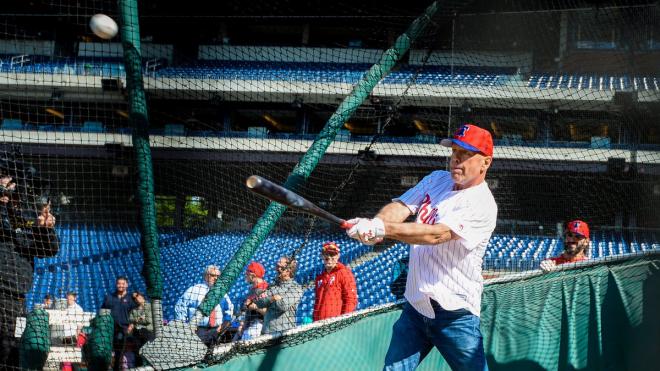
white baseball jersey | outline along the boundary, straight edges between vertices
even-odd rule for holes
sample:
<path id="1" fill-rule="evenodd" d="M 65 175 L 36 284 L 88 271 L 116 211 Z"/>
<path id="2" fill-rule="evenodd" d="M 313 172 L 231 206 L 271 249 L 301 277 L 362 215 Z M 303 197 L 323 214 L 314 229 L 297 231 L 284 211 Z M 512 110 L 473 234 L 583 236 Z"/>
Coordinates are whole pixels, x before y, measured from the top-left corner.
<path id="1" fill-rule="evenodd" d="M 416 217 L 416 223 L 435 224 L 444 224 L 461 238 L 436 245 L 411 245 L 405 296 L 409 303 L 420 313 L 429 318 L 434 318 L 434 312 L 429 299 L 434 299 L 446 310 L 452 311 L 464 308 L 479 317 L 483 285 L 482 270 L 482 262 L 486 247 L 496 224 L 497 208 L 494 198 L 486 182 L 466 189 L 453 191 L 454 183 L 449 172 L 443 171 L 435 171 L 427 176 L 415 186 L 393 201 L 399 201 L 406 205 Z"/>

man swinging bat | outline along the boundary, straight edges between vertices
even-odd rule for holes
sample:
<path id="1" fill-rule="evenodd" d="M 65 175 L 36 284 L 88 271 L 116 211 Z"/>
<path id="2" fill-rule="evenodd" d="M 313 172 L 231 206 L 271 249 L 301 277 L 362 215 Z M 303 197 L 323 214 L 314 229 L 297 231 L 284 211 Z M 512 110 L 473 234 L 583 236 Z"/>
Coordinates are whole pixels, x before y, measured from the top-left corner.
<path id="1" fill-rule="evenodd" d="M 348 235 L 366 244 L 372 245 L 388 238 L 411 244 L 404 306 L 400 317 L 393 327 L 393 333 L 385 361 L 385 370 L 414 370 L 435 345 L 453 370 L 484 370 L 488 368 L 484 354 L 479 315 L 483 285 L 481 271 L 483 255 L 496 223 L 497 205 L 484 179 L 492 161 L 493 143 L 490 132 L 468 123 L 460 127 L 451 139 L 444 139 L 440 144 L 452 148 L 450 172 L 436 171 L 425 177 L 422 181 L 386 206 L 373 219 L 357 218 L 347 221 L 355 225 L 346 231 Z M 411 215 L 416 215 L 416 222 L 403 222 Z"/>

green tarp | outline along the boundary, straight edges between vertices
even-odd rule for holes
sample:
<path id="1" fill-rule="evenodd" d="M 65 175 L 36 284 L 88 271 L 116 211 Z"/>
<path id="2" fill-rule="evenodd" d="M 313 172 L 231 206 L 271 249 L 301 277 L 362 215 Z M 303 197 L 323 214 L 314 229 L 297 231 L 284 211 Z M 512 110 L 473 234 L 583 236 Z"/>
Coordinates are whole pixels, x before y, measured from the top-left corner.
<path id="1" fill-rule="evenodd" d="M 654 257 L 639 259 L 547 274 L 519 281 L 489 285 L 485 287 L 482 304 L 482 330 L 490 370 L 657 370 L 660 366 L 660 314 L 659 275 L 660 259 Z M 234 357 L 225 363 L 209 367 L 215 370 L 378 370 L 382 368 L 393 324 L 400 314 L 400 309 L 360 319 L 351 325 L 320 337 L 316 331 L 311 331 L 306 335 L 293 335 L 301 338 L 294 345 L 274 346 L 246 355 Z M 419 370 L 448 370 L 437 350 L 433 350 L 420 366 Z"/>

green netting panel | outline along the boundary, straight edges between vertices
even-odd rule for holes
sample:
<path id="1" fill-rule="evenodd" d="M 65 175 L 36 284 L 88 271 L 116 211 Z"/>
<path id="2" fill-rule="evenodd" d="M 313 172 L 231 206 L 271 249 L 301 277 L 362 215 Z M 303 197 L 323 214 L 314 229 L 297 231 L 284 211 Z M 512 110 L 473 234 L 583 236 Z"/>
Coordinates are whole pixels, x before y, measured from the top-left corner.
<path id="1" fill-rule="evenodd" d="M 482 326 L 489 369 L 496 370 L 654 370 L 658 362 L 657 337 L 660 325 L 656 315 L 660 304 L 657 293 L 660 286 L 660 261 L 655 257 L 645 258 L 547 274 L 532 278 L 485 286 L 482 308 Z M 335 325 L 336 332 L 329 327 L 301 332 L 272 343 L 267 347 L 255 350 L 251 354 L 233 358 L 211 369 L 262 369 L 285 370 L 332 369 L 377 370 L 382 368 L 393 324 L 399 317 L 401 311 L 390 308 L 355 317 Z M 426 370 L 450 369 L 435 348 L 417 369 Z"/>
<path id="2" fill-rule="evenodd" d="M 49 315 L 44 310 L 36 309 L 27 316 L 25 330 L 22 335 L 20 346 L 20 365 L 22 369 L 31 370 L 39 370 L 44 368 L 51 344 L 50 337 L 50 330 L 48 325 L 49 319 Z"/>
<path id="3" fill-rule="evenodd" d="M 91 322 L 91 331 L 89 335 L 88 342 L 84 344 L 83 350 L 87 365 L 92 369 L 107 369 L 112 364 L 113 348 L 113 335 L 115 323 L 113 319 L 109 314 L 96 316 Z"/>
<path id="4" fill-rule="evenodd" d="M 656 256 L 652 258 L 553 273 L 517 282 L 490 285 L 485 289 L 483 298 L 482 327 L 490 366 L 495 369 L 573 369 L 577 370 L 620 369 L 651 369 L 658 356 L 652 349 L 657 346 L 656 338 L 660 323 L 654 314 L 658 307 L 659 262 Z"/>

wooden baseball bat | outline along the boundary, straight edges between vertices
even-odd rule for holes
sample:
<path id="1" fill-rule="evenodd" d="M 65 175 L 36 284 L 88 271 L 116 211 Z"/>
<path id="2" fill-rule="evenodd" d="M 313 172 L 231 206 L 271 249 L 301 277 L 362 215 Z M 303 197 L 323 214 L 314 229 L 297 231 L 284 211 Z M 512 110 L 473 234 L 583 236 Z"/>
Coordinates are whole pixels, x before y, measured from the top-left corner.
<path id="1" fill-rule="evenodd" d="M 324 219 L 338 225 L 345 230 L 353 226 L 345 220 L 338 217 L 325 210 L 322 209 L 313 203 L 292 191 L 274 183 L 260 176 L 254 175 L 247 178 L 246 183 L 247 188 L 253 192 L 263 197 L 279 203 L 283 205 Z"/>

